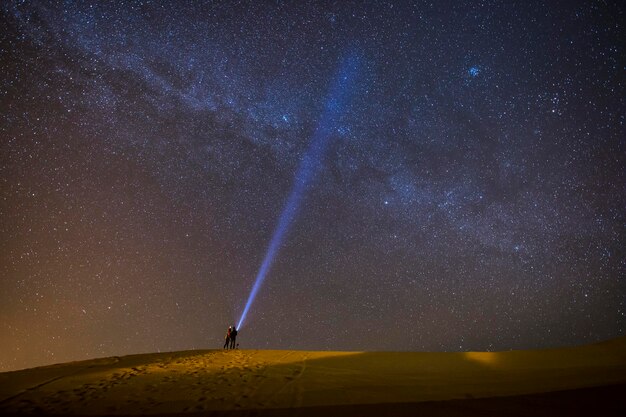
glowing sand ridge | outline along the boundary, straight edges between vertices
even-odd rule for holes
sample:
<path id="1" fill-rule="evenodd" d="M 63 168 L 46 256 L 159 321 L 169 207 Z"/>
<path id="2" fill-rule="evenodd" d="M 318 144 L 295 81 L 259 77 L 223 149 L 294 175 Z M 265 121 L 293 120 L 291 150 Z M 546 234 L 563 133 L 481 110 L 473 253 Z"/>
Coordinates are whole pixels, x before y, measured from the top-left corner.
<path id="1" fill-rule="evenodd" d="M 530 416 L 626 416 L 626 336 L 601 343 L 569 348 L 492 352 L 352 352 L 273 350 L 242 350 L 227 352 L 219 350 L 196 350 L 93 359 L 0 374 L 0 415 L 13 416 L 162 416 L 191 416 L 210 415 L 226 417 L 253 415 L 258 417 L 285 416 L 306 416 L 377 417 L 382 415 L 403 416 Z"/>
<path id="2" fill-rule="evenodd" d="M 354 54 L 350 54 L 343 60 L 330 90 L 324 111 L 310 144 L 297 170 L 293 187 L 288 199 L 279 218 L 278 223 L 254 282 L 253 286 L 244 309 L 238 323 L 237 328 L 240 329 L 244 322 L 247 314 L 268 272 L 290 226 L 295 217 L 307 187 L 311 185 L 322 160 L 332 132 L 336 127 L 342 108 L 348 97 L 349 88 L 354 80 L 358 69 L 358 57 Z"/>

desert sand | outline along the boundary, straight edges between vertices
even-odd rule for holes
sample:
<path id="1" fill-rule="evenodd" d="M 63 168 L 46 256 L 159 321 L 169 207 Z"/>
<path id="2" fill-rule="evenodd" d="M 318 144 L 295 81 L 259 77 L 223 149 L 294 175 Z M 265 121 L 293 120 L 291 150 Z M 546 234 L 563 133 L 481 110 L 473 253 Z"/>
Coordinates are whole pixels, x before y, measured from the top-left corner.
<path id="1" fill-rule="evenodd" d="M 293 415 L 388 416 L 429 415 L 437 416 L 574 415 L 626 415 L 626 337 L 597 344 L 570 348 L 526 351 L 439 353 L 421 352 L 346 352 L 247 350 L 202 350 L 114 357 L 48 366 L 0 374 L 0 411 L 1 415 L 22 414 L 51 415 L 143 415 L 288 416 Z"/>

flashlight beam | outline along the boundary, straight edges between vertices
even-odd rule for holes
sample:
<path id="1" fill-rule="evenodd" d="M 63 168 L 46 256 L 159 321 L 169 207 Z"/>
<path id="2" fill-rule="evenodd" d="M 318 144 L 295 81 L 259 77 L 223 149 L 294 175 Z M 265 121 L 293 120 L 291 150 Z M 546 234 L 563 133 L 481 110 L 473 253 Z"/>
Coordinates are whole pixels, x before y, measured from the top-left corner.
<path id="1" fill-rule="evenodd" d="M 268 273 L 283 241 L 298 211 L 302 199 L 307 189 L 313 182 L 316 173 L 318 172 L 332 133 L 337 127 L 342 113 L 342 109 L 348 98 L 350 88 L 357 74 L 358 66 L 358 57 L 354 54 L 350 54 L 342 62 L 328 94 L 326 105 L 310 144 L 297 169 L 292 190 L 279 218 L 277 226 L 260 267 L 246 304 L 236 328 L 240 329 L 244 322 L 252 304 Z"/>

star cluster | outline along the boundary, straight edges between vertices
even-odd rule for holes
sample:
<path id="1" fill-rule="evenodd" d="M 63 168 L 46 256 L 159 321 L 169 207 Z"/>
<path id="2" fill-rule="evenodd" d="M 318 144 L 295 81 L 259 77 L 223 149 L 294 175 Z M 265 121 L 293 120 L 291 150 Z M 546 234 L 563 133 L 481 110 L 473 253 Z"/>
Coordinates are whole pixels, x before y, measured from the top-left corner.
<path id="1" fill-rule="evenodd" d="M 242 348 L 362 350 L 491 350 L 547 347 L 591 342 L 622 335 L 626 324 L 625 240 L 626 208 L 624 8 L 616 2 L 383 2 L 46 2 L 4 1 L 1 7 L 0 76 L 0 371 L 64 361 L 141 352 L 220 347 L 226 327 L 238 319 L 294 181 L 294 175 L 324 111 L 329 86 L 343 55 L 358 52 L 360 71 L 331 135 L 328 150 L 238 338 Z"/>

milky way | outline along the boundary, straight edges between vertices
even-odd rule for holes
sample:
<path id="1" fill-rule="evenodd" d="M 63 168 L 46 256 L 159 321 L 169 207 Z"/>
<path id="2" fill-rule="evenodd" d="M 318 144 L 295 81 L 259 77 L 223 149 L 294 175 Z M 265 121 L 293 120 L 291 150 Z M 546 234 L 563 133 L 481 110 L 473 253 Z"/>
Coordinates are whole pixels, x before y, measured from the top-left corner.
<path id="1" fill-rule="evenodd" d="M 588 343 L 624 334 L 626 319 L 626 236 L 624 8 L 616 2 L 426 2 L 198 2 L 191 6 L 149 2 L 4 2 L 0 24 L 0 198 L 0 371 L 57 362 L 132 353 L 221 347 L 225 329 L 239 318 L 300 166 L 322 117 L 334 75 L 346 51 L 359 50 L 359 72 L 341 114 L 330 129 L 328 147 L 287 234 L 238 340 L 242 348 L 363 350 L 491 350 L 533 348 Z"/>

